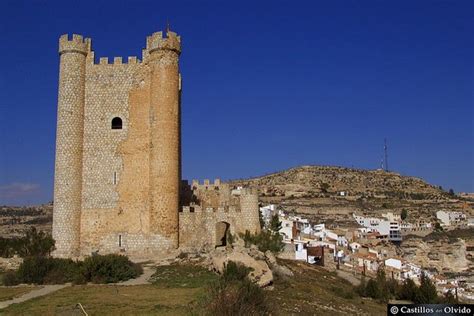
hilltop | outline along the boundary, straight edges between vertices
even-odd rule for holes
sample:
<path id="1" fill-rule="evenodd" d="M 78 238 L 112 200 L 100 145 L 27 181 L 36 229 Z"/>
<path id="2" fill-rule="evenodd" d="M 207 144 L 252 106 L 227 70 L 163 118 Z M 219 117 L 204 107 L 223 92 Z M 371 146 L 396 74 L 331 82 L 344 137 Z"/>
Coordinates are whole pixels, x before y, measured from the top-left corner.
<path id="1" fill-rule="evenodd" d="M 394 172 L 387 172 L 383 170 L 365 170 L 331 166 L 301 166 L 279 172 L 248 179 L 231 180 L 231 184 L 243 186 L 254 186 L 259 188 L 261 202 L 265 204 L 274 203 L 289 211 L 306 214 L 314 219 L 337 220 L 347 221 L 346 224 L 350 223 L 352 212 L 375 213 L 390 211 L 399 212 L 404 209 L 414 216 L 427 216 L 432 218 L 437 210 L 445 209 L 454 210 L 472 211 L 473 201 L 452 195 L 441 188 L 430 184 L 419 178 L 401 175 Z"/>
<path id="2" fill-rule="evenodd" d="M 403 176 L 394 172 L 387 172 L 381 169 L 371 170 L 354 169 L 334 166 L 300 166 L 283 171 L 249 179 L 231 181 L 231 183 L 246 185 L 258 186 L 262 192 L 262 196 L 296 196 L 309 195 L 318 196 L 322 193 L 335 193 L 343 191 L 351 196 L 360 195 L 367 197 L 381 196 L 394 197 L 400 197 L 416 199 L 427 198 L 431 199 L 438 198 L 447 198 L 448 194 L 438 187 L 429 184 L 418 178 L 407 176 Z"/>

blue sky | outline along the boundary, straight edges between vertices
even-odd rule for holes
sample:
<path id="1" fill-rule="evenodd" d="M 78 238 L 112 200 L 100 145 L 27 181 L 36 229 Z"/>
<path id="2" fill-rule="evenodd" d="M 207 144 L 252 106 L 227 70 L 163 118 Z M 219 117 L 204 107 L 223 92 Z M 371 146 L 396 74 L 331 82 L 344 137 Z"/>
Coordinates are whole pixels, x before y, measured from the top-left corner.
<path id="1" fill-rule="evenodd" d="M 183 174 L 185 178 L 235 178 L 255 176 L 304 164 L 337 165 L 369 169 L 379 168 L 383 152 L 383 139 L 387 137 L 389 145 L 389 168 L 402 174 L 420 177 L 431 183 L 459 191 L 474 191 L 474 130 L 473 126 L 474 6 L 472 1 L 158 1 L 7 1 L 0 2 L 0 48 L 2 59 L 0 70 L 0 204 L 35 204 L 52 200 L 57 96 L 58 66 L 57 41 L 62 33 L 76 33 L 91 37 L 96 56 L 140 56 L 147 34 L 164 29 L 167 19 L 183 39 L 181 69 L 184 81 L 183 102 Z"/>

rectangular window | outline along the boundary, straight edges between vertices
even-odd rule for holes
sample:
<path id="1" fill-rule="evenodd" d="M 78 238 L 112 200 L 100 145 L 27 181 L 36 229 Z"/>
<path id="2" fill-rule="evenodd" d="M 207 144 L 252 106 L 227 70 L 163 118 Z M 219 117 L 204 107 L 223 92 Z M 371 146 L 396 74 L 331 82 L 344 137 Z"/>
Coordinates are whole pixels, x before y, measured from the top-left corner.
<path id="1" fill-rule="evenodd" d="M 120 234 L 119 233 L 118 240 L 119 247 L 122 247 L 122 235 Z"/>

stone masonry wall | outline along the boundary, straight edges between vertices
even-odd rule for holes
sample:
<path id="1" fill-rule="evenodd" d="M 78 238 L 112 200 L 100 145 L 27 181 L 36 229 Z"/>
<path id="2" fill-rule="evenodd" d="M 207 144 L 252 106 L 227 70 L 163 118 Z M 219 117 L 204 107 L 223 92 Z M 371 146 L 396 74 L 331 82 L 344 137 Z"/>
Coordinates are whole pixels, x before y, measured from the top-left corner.
<path id="1" fill-rule="evenodd" d="M 216 230 L 223 230 L 216 227 L 221 221 L 230 224 L 230 231 L 234 234 L 248 230 L 254 232 L 259 230 L 257 193 L 246 190 L 233 190 L 218 180 L 212 184 L 207 181 L 201 185 L 196 181 L 188 191 L 187 205 L 180 213 L 180 77 L 178 65 L 178 57 L 180 53 L 180 39 L 174 32 L 168 32 L 165 37 L 160 31 L 148 37 L 141 61 L 130 56 L 125 64 L 120 57 L 115 57 L 110 64 L 108 58 L 99 58 L 99 64 L 95 62 L 90 40 L 75 34 L 71 40 L 66 34 L 60 38 L 61 61 L 60 66 L 53 222 L 53 234 L 57 247 L 54 256 L 73 257 L 89 255 L 93 253 L 121 253 L 137 258 L 153 257 L 178 247 L 211 247 L 216 244 Z M 116 116 L 122 120 L 122 129 L 112 129 L 111 122 Z"/>
<path id="2" fill-rule="evenodd" d="M 189 206 L 185 206 L 179 214 L 179 234 L 180 248 L 205 249 L 213 249 L 218 243 L 218 237 L 216 233 L 220 230 L 219 223 L 224 222 L 229 224 L 230 231 L 234 236 L 249 230 L 252 234 L 260 231 L 258 200 L 258 192 L 247 189 L 231 189 L 228 184 L 221 184 L 218 179 L 212 184 L 206 179 L 203 185 L 193 179 L 192 187 L 192 191 L 195 197 L 194 202 Z"/>
<path id="3" fill-rule="evenodd" d="M 53 229 L 52 234 L 56 242 L 56 249 L 54 256 L 65 257 L 77 256 L 79 249 L 81 202 L 82 178 L 82 166 L 83 150 L 82 146 L 83 138 L 84 112 L 85 84 L 84 86 L 86 57 L 90 49 L 90 39 L 83 40 L 82 36 L 74 35 L 70 40 L 67 35 L 62 35 L 59 41 L 60 65 L 57 126 L 54 193 Z"/>

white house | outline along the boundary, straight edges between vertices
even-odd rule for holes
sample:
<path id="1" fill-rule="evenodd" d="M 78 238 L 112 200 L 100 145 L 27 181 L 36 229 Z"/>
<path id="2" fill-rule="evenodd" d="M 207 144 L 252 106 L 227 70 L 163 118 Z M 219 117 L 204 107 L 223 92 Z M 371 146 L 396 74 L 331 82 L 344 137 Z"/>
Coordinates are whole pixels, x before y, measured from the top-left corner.
<path id="1" fill-rule="evenodd" d="M 359 250 L 361 246 L 362 245 L 356 242 L 353 242 L 349 244 L 349 246 L 353 252 L 355 252 Z"/>
<path id="2" fill-rule="evenodd" d="M 460 212 L 455 212 L 437 211 L 436 214 L 437 218 L 441 223 L 442 226 L 445 226 L 456 225 L 466 221 L 466 216 L 464 213 Z"/>
<path id="3" fill-rule="evenodd" d="M 270 222 L 272 216 L 277 213 L 277 209 L 276 205 L 272 204 L 266 206 L 260 207 L 260 212 L 264 221 L 265 225 L 268 226 Z"/>
<path id="4" fill-rule="evenodd" d="M 400 222 L 395 220 L 395 221 L 380 219 L 381 218 L 359 216 L 354 214 L 355 220 L 361 225 L 367 228 L 369 228 L 373 231 L 377 231 L 380 235 L 385 236 L 392 241 L 401 241 L 402 239 Z M 391 212 L 386 214 L 392 214 L 391 217 L 395 217 Z"/>
<path id="5" fill-rule="evenodd" d="M 293 221 L 285 217 L 280 217 L 281 224 L 282 226 L 279 232 L 283 237 L 285 239 L 290 240 L 294 238 L 293 233 Z"/>

